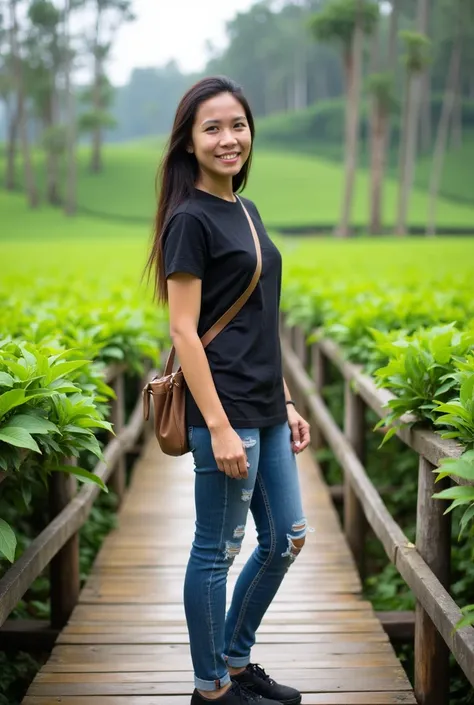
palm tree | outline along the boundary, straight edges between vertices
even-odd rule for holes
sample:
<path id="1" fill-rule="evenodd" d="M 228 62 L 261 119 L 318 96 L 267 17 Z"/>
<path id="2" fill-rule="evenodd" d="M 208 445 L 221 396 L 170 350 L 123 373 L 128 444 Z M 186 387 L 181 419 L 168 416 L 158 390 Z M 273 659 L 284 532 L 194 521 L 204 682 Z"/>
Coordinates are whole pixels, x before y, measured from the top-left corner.
<path id="1" fill-rule="evenodd" d="M 453 38 L 450 63 L 447 77 L 446 86 L 441 114 L 438 126 L 433 156 L 429 193 L 428 220 L 426 234 L 430 236 L 436 235 L 436 208 L 448 138 L 449 126 L 455 107 L 457 87 L 460 75 L 463 39 L 463 29 L 466 16 L 466 4 L 465 0 L 457 0 L 456 7 L 457 11 L 456 26 Z"/>
<path id="2" fill-rule="evenodd" d="M 19 123 L 19 129 L 22 151 L 26 190 L 29 206 L 35 209 L 39 203 L 39 196 L 33 169 L 28 134 L 26 103 L 23 70 L 23 61 L 20 52 L 18 36 L 18 22 L 16 12 L 17 0 L 10 0 L 9 4 L 10 18 L 10 42 L 16 92 L 17 92 L 17 99 Z"/>
<path id="3" fill-rule="evenodd" d="M 380 234 L 382 229 L 383 184 L 384 180 L 389 132 L 389 119 L 394 103 L 392 88 L 393 79 L 391 73 L 380 73 L 369 76 L 369 91 L 372 97 L 370 172 L 370 219 L 369 230 L 371 234 Z"/>
<path id="4" fill-rule="evenodd" d="M 421 78 L 424 71 L 429 62 L 429 52 L 430 40 L 425 36 L 417 32 L 406 31 L 399 33 L 405 44 L 406 53 L 404 58 L 406 67 L 406 89 L 399 161 L 399 192 L 396 227 L 396 235 L 406 235 L 410 192 L 412 188 L 415 161 L 416 157 L 416 139 L 417 135 L 421 85 Z"/>
<path id="5" fill-rule="evenodd" d="M 339 223 L 334 234 L 340 237 L 348 237 L 351 218 L 358 154 L 358 148 L 362 54 L 364 34 L 370 35 L 376 26 L 379 15 L 379 6 L 360 0 L 332 0 L 322 10 L 310 19 L 309 25 L 316 39 L 328 42 L 336 42 L 342 46 L 343 60 L 346 84 L 345 169 L 345 183 Z"/>
<path id="6" fill-rule="evenodd" d="M 388 47 L 385 62 L 380 62 L 378 45 L 372 64 L 375 70 L 379 68 L 378 64 L 384 65 L 384 70 L 369 76 L 368 90 L 372 97 L 371 124 L 371 139 L 370 152 L 371 162 L 369 203 L 370 201 L 370 219 L 369 230 L 371 234 L 380 234 L 382 227 L 383 188 L 390 133 L 390 118 L 395 102 L 392 92 L 393 88 L 397 47 L 397 30 L 400 5 L 393 1 L 389 24 Z"/>
<path id="7" fill-rule="evenodd" d="M 66 161 L 66 179 L 64 205 L 64 212 L 68 215 L 74 215 L 77 207 L 76 201 L 77 181 L 76 138 L 76 127 L 75 98 L 72 86 L 72 80 L 71 76 L 72 72 L 73 50 L 71 45 L 70 28 L 70 19 L 72 7 L 71 0 L 65 0 L 65 6 L 63 20 L 64 64 L 66 121 L 67 125 L 66 132 L 66 147 L 65 151 Z"/>

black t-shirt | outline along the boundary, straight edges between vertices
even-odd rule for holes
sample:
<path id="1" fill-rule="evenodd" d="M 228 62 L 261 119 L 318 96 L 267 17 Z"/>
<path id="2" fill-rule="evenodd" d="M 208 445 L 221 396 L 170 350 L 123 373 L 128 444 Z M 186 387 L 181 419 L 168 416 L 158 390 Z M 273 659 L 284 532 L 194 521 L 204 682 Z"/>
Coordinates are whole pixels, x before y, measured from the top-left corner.
<path id="1" fill-rule="evenodd" d="M 242 200 L 257 230 L 262 252 L 262 272 L 256 288 L 242 309 L 213 341 L 205 349 L 217 392 L 231 425 L 236 428 L 257 428 L 283 423 L 287 418 L 283 385 L 279 330 L 279 308 L 281 288 L 281 255 L 267 233 L 254 204 L 246 198 Z M 202 296 L 198 332 L 200 338 L 239 297 L 248 286 L 255 271 L 257 259 L 254 240 L 245 214 L 239 201 L 233 203 L 195 188 L 194 196 L 180 205 L 173 214 L 165 230 L 163 243 L 165 277 L 177 272 L 188 273 L 202 279 Z M 186 417 L 188 425 L 205 426 L 205 422 L 188 389 L 186 397 Z"/>

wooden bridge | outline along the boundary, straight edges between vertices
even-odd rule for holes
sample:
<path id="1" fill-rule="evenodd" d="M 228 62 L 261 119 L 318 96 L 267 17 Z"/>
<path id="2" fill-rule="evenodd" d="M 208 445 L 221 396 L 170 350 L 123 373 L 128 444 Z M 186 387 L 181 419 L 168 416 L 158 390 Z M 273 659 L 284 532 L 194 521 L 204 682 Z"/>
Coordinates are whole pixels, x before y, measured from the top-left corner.
<path id="1" fill-rule="evenodd" d="M 182 600 L 182 585 L 194 528 L 193 466 L 190 456 L 174 460 L 162 455 L 152 438 L 138 463 L 120 515 L 120 526 L 106 540 L 66 628 L 60 634 L 50 659 L 30 688 L 23 705 L 81 705 L 187 705 L 194 686 Z M 360 598 L 361 585 L 328 492 L 308 454 L 300 462 L 305 506 L 309 522 L 316 531 L 309 534 L 304 551 L 293 565 L 260 630 L 253 658 L 282 680 L 304 691 L 305 705 L 414 703 L 411 687 L 369 603 Z M 257 538 L 251 529 L 244 540 L 243 550 L 230 572 L 230 588 Z"/>
<path id="2" fill-rule="evenodd" d="M 340 368 L 346 378 L 359 374 L 359 393 L 346 387 L 346 422 L 343 434 L 328 413 L 319 393 L 324 380 L 324 353 L 337 357 L 333 349 L 322 345 L 307 350 L 301 331 L 284 330 L 283 347 L 287 377 L 294 395 L 313 421 L 315 445 L 327 442 L 336 453 L 346 474 L 344 533 L 328 489 L 309 449 L 298 459 L 305 512 L 311 527 L 304 549 L 291 568 L 258 633 L 251 660 L 261 663 L 274 677 L 303 691 L 303 705 L 378 705 L 419 702 L 434 705 L 447 705 L 446 665 L 451 650 L 470 681 L 474 683 L 474 630 L 469 627 L 454 634 L 452 628 L 461 614 L 437 575 L 444 567 L 430 567 L 416 547 L 408 543 L 368 479 L 361 475 L 363 404 L 370 404 L 368 386 L 359 397 L 362 378 L 356 369 Z M 3 643 L 10 637 L 17 644 L 27 637 L 43 643 L 54 641 L 51 656 L 32 683 L 22 705 L 188 705 L 194 684 L 182 600 L 182 585 L 194 529 L 193 469 L 191 456 L 175 459 L 162 455 L 148 428 L 127 492 L 125 486 L 124 455 L 135 447 L 143 429 L 139 402 L 126 425 L 122 414 L 123 388 L 120 374 L 114 383 L 118 393 L 113 412 L 118 434 L 105 451 L 109 466 L 101 463 L 95 471 L 109 481 L 122 499 L 118 527 L 106 539 L 84 588 L 78 593 L 78 532 L 98 491 L 96 487 L 53 487 L 55 518 L 0 582 L 0 623 L 4 622 Z M 419 599 L 415 624 L 417 699 L 372 605 L 363 599 L 359 571 L 362 565 L 364 536 L 369 522 L 389 555 Z M 44 630 L 4 621 L 27 588 L 52 560 L 52 625 Z M 432 551 L 442 553 L 447 534 L 439 531 L 440 517 L 422 481 L 423 501 L 419 510 L 420 549 L 426 550 L 428 531 L 437 530 L 440 543 Z M 240 569 L 256 543 L 254 527 L 250 518 L 243 549 L 230 571 L 228 597 Z M 404 440 L 411 444 L 422 443 L 421 467 L 433 458 L 431 442 L 438 448 L 438 459 L 443 456 L 439 439 L 413 436 Z M 419 574 L 413 578 L 412 561 Z"/>

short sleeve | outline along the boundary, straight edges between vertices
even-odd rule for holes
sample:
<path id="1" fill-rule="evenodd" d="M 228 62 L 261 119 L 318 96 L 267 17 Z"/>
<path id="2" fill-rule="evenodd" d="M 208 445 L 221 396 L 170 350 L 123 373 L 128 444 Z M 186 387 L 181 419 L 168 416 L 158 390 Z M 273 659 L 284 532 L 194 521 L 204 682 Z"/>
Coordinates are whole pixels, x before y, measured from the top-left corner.
<path id="1" fill-rule="evenodd" d="M 165 274 L 166 278 L 175 273 L 189 273 L 203 280 L 208 257 L 208 249 L 205 228 L 198 218 L 187 213 L 177 213 L 172 219 L 168 225 L 164 234 L 163 255 Z"/>

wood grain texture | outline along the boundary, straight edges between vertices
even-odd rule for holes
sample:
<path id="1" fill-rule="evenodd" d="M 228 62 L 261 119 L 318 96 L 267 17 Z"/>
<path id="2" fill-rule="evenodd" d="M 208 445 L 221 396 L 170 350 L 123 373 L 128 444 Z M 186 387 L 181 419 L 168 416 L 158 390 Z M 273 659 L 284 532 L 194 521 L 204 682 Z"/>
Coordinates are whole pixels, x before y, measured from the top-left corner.
<path id="1" fill-rule="evenodd" d="M 119 527 L 108 536 L 69 621 L 59 637 L 50 658 L 31 685 L 22 705 L 142 705 L 188 705 L 194 685 L 189 645 L 182 599 L 182 585 L 194 529 L 193 470 L 191 457 L 173 459 L 163 456 L 152 438 L 138 461 L 119 514 Z M 370 604 L 361 597 L 361 584 L 328 491 L 309 452 L 298 458 L 305 512 L 313 532 L 308 534 L 305 547 L 290 571 L 262 623 L 251 657 L 276 677 L 304 691 L 304 705 L 390 705 L 415 703 L 409 682 Z M 257 542 L 255 526 L 250 518 L 241 552 L 229 575 L 228 603 L 234 583 Z"/>

